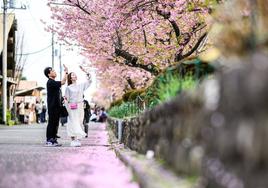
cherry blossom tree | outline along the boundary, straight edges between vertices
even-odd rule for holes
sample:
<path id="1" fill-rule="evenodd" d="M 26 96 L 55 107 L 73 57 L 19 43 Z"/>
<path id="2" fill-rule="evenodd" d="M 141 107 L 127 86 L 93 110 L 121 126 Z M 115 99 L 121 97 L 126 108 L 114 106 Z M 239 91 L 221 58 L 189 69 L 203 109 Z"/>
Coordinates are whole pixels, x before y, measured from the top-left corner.
<path id="1" fill-rule="evenodd" d="M 207 35 L 207 25 L 204 19 L 211 9 L 207 3 L 210 1 L 194 0 L 90 0 L 65 0 L 61 1 L 49 0 L 49 4 L 53 13 L 53 18 L 56 22 L 56 26 L 50 29 L 57 33 L 60 39 L 68 43 L 75 43 L 80 45 L 83 49 L 82 54 L 93 62 L 88 66 L 93 66 L 97 68 L 99 78 L 106 82 L 105 86 L 112 86 L 110 91 L 115 88 L 129 88 L 131 89 L 144 86 L 156 75 L 168 67 L 178 63 L 182 60 L 196 53 Z"/>

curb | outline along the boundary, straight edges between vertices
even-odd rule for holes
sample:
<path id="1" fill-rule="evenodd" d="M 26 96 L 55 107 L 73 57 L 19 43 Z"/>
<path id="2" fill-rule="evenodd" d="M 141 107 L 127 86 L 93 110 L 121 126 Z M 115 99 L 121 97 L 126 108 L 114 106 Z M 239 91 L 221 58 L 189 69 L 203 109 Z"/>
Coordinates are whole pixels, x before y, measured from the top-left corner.
<path id="1" fill-rule="evenodd" d="M 109 129 L 109 134 L 111 145 L 119 159 L 124 162 L 126 166 L 130 167 L 134 175 L 134 177 L 140 186 L 142 188 L 191 188 L 196 186 L 197 181 L 191 181 L 190 178 L 184 178 L 180 177 L 173 172 L 167 169 L 156 160 L 153 158 L 148 160 L 145 155 L 140 154 L 135 151 L 125 148 L 123 144 L 119 144 L 118 140 L 115 137 L 113 133 Z"/>

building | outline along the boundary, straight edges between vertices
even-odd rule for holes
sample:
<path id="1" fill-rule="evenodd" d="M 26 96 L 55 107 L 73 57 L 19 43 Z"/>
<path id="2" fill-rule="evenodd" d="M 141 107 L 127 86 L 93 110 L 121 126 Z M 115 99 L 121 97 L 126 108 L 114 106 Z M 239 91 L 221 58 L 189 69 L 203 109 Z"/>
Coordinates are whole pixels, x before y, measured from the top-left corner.
<path id="1" fill-rule="evenodd" d="M 9 109 L 11 108 L 12 104 L 12 99 L 15 92 L 15 86 L 17 83 L 17 79 L 15 78 L 16 62 L 16 40 L 15 42 L 16 37 L 17 25 L 14 14 L 7 14 L 7 31 L 8 35 L 7 40 L 7 104 Z M 0 14 L 0 20 L 1 18 L 0 25 L 0 49 L 1 53 L 0 62 L 0 81 L 1 79 L 0 86 L 0 90 L 1 100 L 2 98 L 2 66 L 3 62 L 2 62 L 3 42 L 3 38 L 4 40 L 3 33 L 3 14 Z"/>
<path id="2" fill-rule="evenodd" d="M 41 91 L 46 88 L 41 87 L 37 85 L 37 81 L 34 81 L 20 80 L 15 95 L 15 102 L 18 103 L 21 101 L 23 101 L 26 103 L 31 103 L 35 104 L 36 100 L 41 101 L 43 96 L 42 95 Z"/>

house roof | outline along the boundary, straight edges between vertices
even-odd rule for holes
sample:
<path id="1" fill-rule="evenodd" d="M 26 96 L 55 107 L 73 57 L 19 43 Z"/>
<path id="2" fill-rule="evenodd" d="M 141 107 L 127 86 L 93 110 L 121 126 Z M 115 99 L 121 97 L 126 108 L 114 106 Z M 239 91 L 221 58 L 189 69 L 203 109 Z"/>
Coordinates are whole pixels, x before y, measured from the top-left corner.
<path id="1" fill-rule="evenodd" d="M 40 86 L 36 86 L 34 87 L 29 89 L 25 89 L 20 91 L 16 91 L 15 94 L 15 96 L 24 96 L 31 95 L 32 94 L 34 90 L 40 90 L 40 91 L 46 88 Z"/>
<path id="2" fill-rule="evenodd" d="M 0 52 L 2 52 L 3 48 L 3 15 L 1 12 L 0 17 L 1 21 L 0 22 Z M 8 15 L 7 13 L 7 32 L 9 32 L 11 28 L 15 18 L 15 14 L 13 14 L 9 13 Z"/>
<path id="3" fill-rule="evenodd" d="M 20 80 L 19 83 L 17 90 L 15 93 L 16 96 L 25 96 L 30 95 L 32 94 L 34 90 L 38 90 L 40 91 L 46 88 L 39 86 L 38 87 L 37 81 L 30 81 L 24 80 Z"/>
<path id="4" fill-rule="evenodd" d="M 22 90 L 27 90 L 32 88 L 37 87 L 37 81 L 30 81 L 24 80 L 20 80 L 19 83 L 17 90 L 19 91 Z"/>

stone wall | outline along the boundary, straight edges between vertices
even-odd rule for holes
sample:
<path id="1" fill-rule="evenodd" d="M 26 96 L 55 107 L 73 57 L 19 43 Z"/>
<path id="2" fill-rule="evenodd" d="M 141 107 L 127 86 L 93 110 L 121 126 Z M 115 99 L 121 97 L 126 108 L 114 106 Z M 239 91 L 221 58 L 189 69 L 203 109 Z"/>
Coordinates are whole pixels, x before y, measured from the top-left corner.
<path id="1" fill-rule="evenodd" d="M 261 54 L 255 54 L 248 59 L 244 59 L 242 63 L 236 63 L 236 68 L 230 69 L 210 79 L 206 80 L 194 91 L 181 93 L 178 97 L 164 104 L 144 113 L 140 117 L 124 120 L 122 142 L 129 148 L 144 154 L 149 150 L 154 151 L 155 157 L 163 160 L 177 172 L 190 175 L 200 175 L 204 177 L 204 187 L 214 188 L 218 187 L 229 188 L 265 188 L 268 184 L 268 151 L 267 147 L 268 139 L 268 93 L 268 57 Z M 114 120 L 110 119 L 109 121 L 112 126 L 115 125 Z"/>

